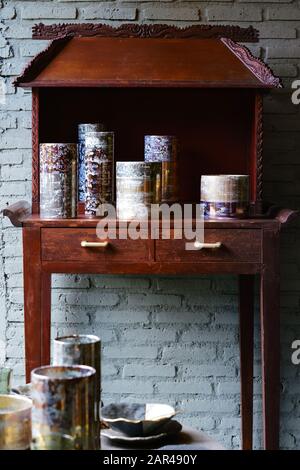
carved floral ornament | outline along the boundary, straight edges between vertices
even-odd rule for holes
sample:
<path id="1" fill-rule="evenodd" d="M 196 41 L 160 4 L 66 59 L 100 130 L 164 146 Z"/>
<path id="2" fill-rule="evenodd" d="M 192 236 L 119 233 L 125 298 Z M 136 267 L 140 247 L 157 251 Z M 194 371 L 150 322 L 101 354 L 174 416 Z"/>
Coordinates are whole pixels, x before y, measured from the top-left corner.
<path id="1" fill-rule="evenodd" d="M 182 28 L 163 24 L 124 24 L 118 27 L 113 27 L 106 24 L 89 23 L 77 24 L 59 24 L 45 25 L 42 23 L 33 26 L 33 39 L 57 39 L 66 36 L 88 36 L 109 37 L 126 38 L 130 37 L 143 38 L 176 38 L 189 39 L 218 38 L 225 37 L 230 38 L 235 41 L 248 42 L 258 42 L 258 31 L 251 26 L 246 28 L 229 25 L 194 25 Z"/>

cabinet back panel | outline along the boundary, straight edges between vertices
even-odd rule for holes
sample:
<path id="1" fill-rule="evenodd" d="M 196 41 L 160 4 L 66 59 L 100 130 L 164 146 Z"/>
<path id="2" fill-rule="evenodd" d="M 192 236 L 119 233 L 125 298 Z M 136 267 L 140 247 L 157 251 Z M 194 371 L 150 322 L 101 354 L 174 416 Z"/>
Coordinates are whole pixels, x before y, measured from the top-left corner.
<path id="1" fill-rule="evenodd" d="M 126 160 L 139 161 L 143 160 L 144 134 L 170 134 L 177 135 L 179 140 L 179 169 L 180 199 L 184 201 L 199 201 L 200 190 L 199 185 L 201 174 L 219 173 L 230 174 L 247 174 L 250 170 L 252 127 L 254 104 L 254 94 L 252 90 L 197 89 L 117 88 L 49 88 L 40 90 L 40 142 L 77 142 L 77 125 L 81 122 L 105 122 L 107 129 L 115 131 L 115 161 Z"/>

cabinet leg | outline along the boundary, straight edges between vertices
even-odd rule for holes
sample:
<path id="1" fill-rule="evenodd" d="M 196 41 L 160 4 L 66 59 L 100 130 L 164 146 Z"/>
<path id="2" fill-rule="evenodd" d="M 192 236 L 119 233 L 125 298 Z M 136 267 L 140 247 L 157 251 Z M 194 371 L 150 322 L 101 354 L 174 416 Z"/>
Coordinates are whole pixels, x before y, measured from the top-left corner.
<path id="1" fill-rule="evenodd" d="M 24 310 L 25 318 L 24 322 L 25 326 L 25 354 L 26 382 L 30 381 L 30 376 L 31 370 L 41 365 L 49 363 L 50 359 L 50 317 L 51 295 L 51 275 L 42 272 L 41 261 L 40 238 L 40 228 L 27 227 L 23 229 L 24 261 Z"/>
<path id="2" fill-rule="evenodd" d="M 251 450 L 253 445 L 253 356 L 254 318 L 254 276 L 248 275 L 239 275 L 239 291 L 240 349 L 240 364 L 241 386 L 241 408 L 242 424 L 241 428 L 242 432 L 242 450 Z"/>
<path id="3" fill-rule="evenodd" d="M 264 267 L 261 275 L 260 298 L 261 324 L 262 371 L 263 393 L 263 414 L 264 436 L 264 448 L 267 450 L 275 450 L 279 448 L 280 395 L 280 293 L 279 270 L 279 240 L 278 233 L 267 229 L 264 233 L 263 253 L 264 259 Z"/>
<path id="4" fill-rule="evenodd" d="M 41 280 L 41 331 L 42 329 L 41 338 L 41 361 L 42 365 L 46 365 L 50 364 L 50 354 L 51 332 L 51 274 L 43 272 Z"/>

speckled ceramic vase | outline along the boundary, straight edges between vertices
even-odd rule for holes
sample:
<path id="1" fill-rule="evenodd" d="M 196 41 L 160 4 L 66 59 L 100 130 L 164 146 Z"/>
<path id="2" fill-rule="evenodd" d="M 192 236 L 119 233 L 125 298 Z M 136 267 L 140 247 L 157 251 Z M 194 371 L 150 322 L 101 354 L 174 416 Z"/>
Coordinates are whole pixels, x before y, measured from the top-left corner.
<path id="1" fill-rule="evenodd" d="M 68 440 L 68 446 L 78 450 L 94 450 L 96 446 L 96 441 L 95 390 L 95 382 L 96 372 L 94 368 L 86 366 L 45 366 L 33 370 L 31 374 L 32 392 L 32 447 L 36 450 L 51 450 L 54 445 L 56 449 L 60 440 L 63 448 Z"/>
<path id="2" fill-rule="evenodd" d="M 158 135 L 146 135 L 144 138 L 144 154 L 146 162 L 150 162 L 175 161 L 177 158 L 177 149 L 178 145 L 176 136 Z"/>
<path id="3" fill-rule="evenodd" d="M 114 132 L 89 132 L 86 134 L 85 145 L 85 213 L 88 215 L 97 215 L 97 210 L 100 205 L 104 203 L 113 203 L 114 161 Z"/>
<path id="4" fill-rule="evenodd" d="M 85 144 L 86 134 L 89 132 L 101 132 L 105 130 L 105 125 L 101 123 L 83 123 L 78 125 L 78 202 L 85 202 L 85 158 L 84 160 L 85 152 Z"/>
<path id="5" fill-rule="evenodd" d="M 201 180 L 201 201 L 204 205 L 204 213 L 206 217 L 215 218 L 231 217 L 235 218 L 244 217 L 248 216 L 249 200 L 249 175 L 202 175 Z"/>
<path id="6" fill-rule="evenodd" d="M 161 187 L 161 202 L 175 202 L 178 198 L 178 142 L 176 136 L 150 135 L 146 135 L 144 138 L 144 156 L 146 162 L 161 162 L 162 167 L 161 172 L 162 172 Z"/>
<path id="7" fill-rule="evenodd" d="M 44 143 L 40 145 L 40 215 L 44 218 L 72 218 L 76 216 L 77 194 L 77 144 L 73 143 L 68 144 L 62 143 Z"/>

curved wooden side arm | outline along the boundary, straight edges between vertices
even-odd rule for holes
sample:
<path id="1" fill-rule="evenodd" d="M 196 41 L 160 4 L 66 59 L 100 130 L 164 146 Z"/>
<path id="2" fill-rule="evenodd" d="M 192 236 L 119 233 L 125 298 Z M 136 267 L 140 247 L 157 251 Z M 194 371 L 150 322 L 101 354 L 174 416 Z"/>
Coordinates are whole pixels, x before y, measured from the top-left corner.
<path id="1" fill-rule="evenodd" d="M 275 218 L 279 221 L 281 225 L 285 225 L 291 222 L 300 216 L 300 211 L 286 208 L 283 208 L 277 207 L 277 212 L 275 216 Z"/>
<path id="2" fill-rule="evenodd" d="M 13 225 L 17 227 L 21 227 L 25 218 L 29 216 L 31 213 L 31 208 L 30 204 L 26 201 L 20 201 L 18 202 L 13 204 L 7 207 L 1 211 L 3 215 L 8 217 Z"/>

